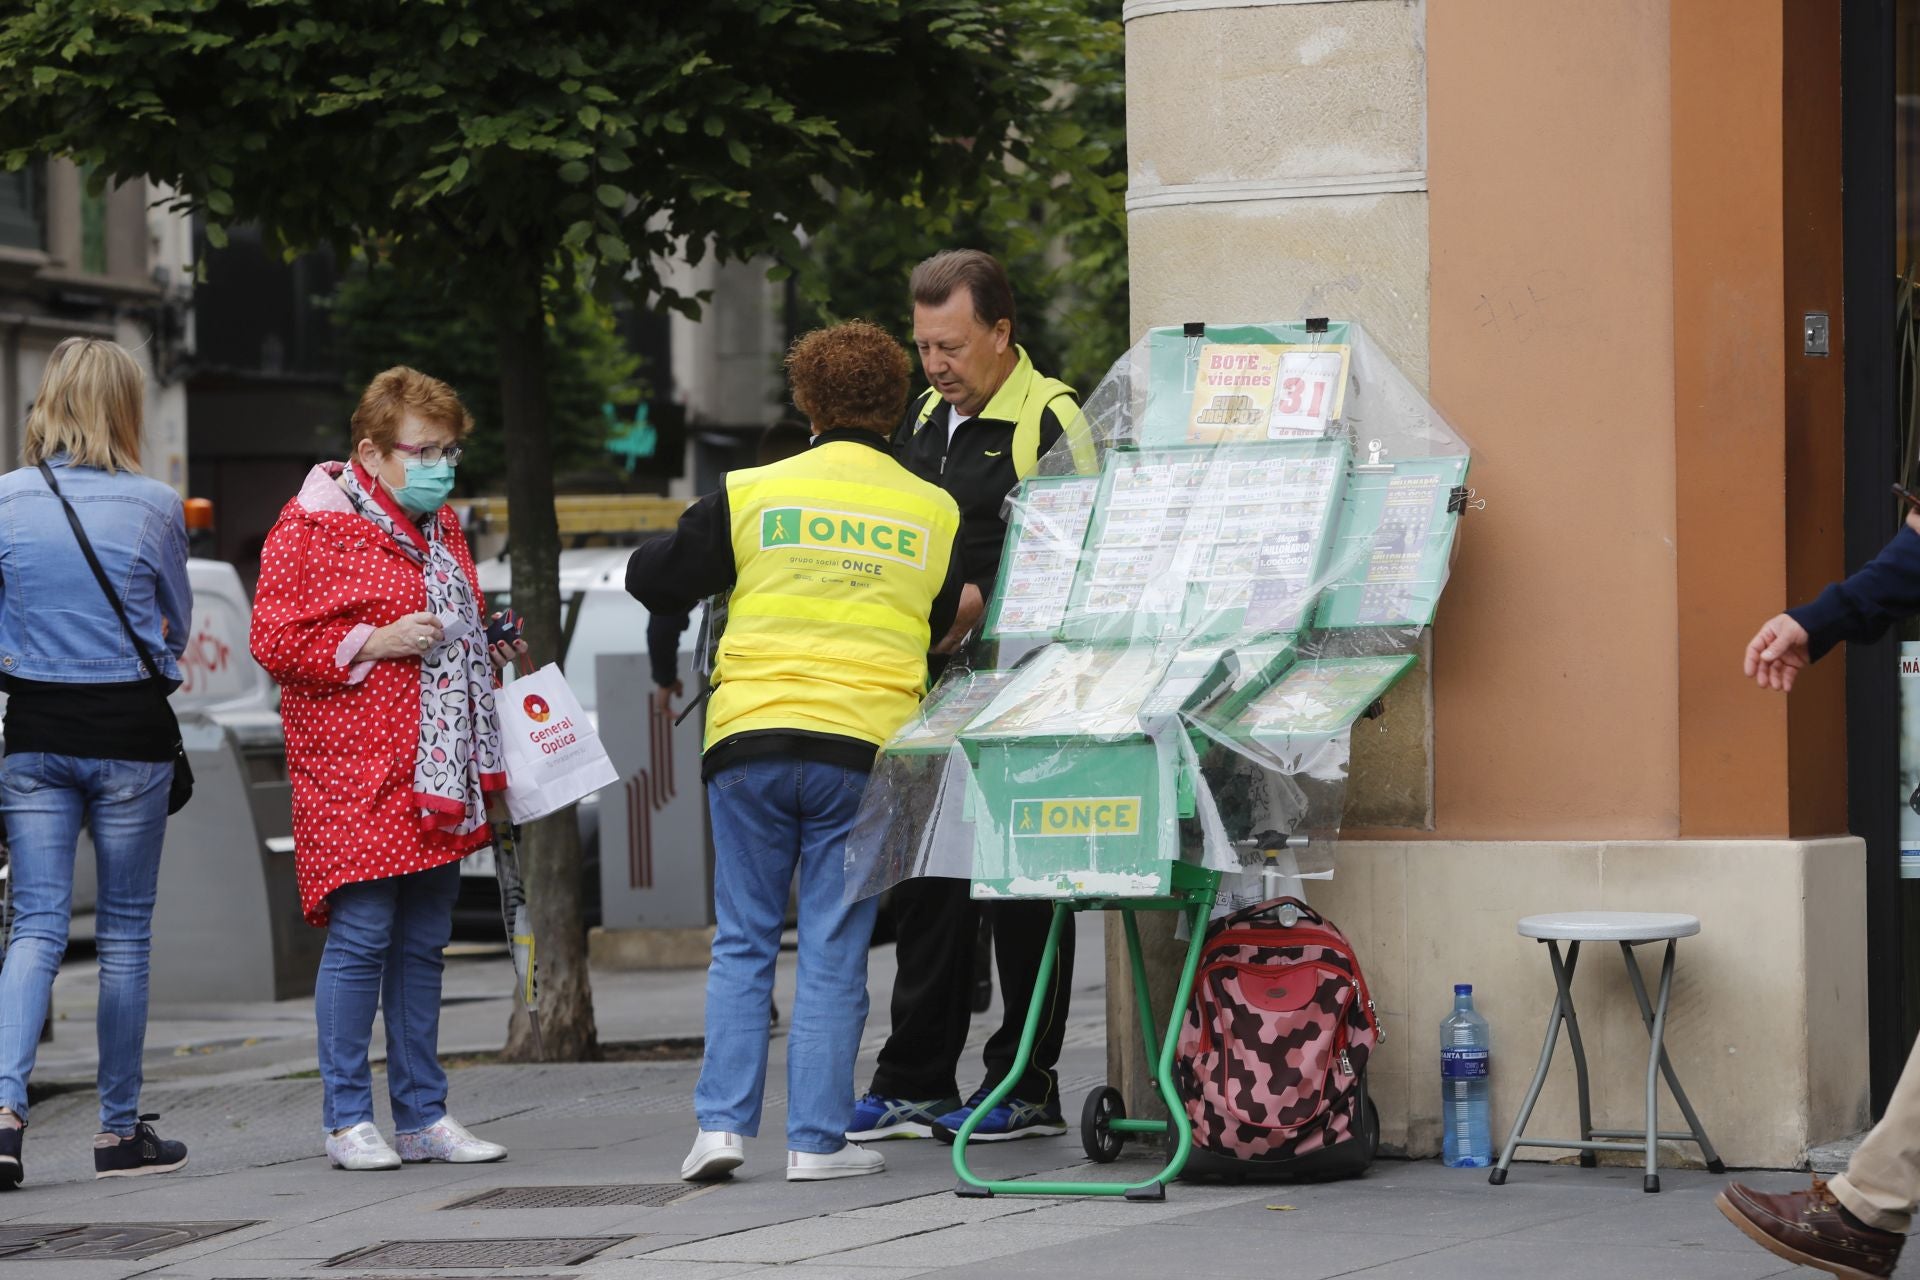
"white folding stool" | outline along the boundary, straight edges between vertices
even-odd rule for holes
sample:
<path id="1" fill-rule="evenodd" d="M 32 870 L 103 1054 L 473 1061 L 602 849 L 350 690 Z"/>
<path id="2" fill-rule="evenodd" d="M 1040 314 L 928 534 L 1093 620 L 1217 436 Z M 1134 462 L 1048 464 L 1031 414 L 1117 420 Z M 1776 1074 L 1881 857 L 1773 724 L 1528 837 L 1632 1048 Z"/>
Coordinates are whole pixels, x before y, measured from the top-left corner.
<path id="1" fill-rule="evenodd" d="M 1700 920 L 1686 914 L 1601 911 L 1578 911 L 1524 917 L 1518 924 L 1518 934 L 1546 943 L 1558 990 L 1536 1072 L 1502 1154 L 1488 1179 L 1495 1186 L 1504 1184 L 1517 1147 L 1526 1146 L 1579 1150 L 1581 1166 L 1594 1168 L 1598 1150 L 1645 1152 L 1644 1192 L 1660 1191 L 1656 1145 L 1661 1139 L 1697 1143 L 1712 1173 L 1725 1171 L 1677 1077 L 1663 1046 L 1678 939 L 1700 932 Z M 1587 1065 L 1573 1004 L 1572 982 L 1582 942 L 1618 942 L 1651 1044 L 1646 1081 L 1645 1130 L 1596 1130 L 1592 1124 Z M 1566 1025 L 1576 1070 L 1581 1133 L 1579 1139 L 1524 1139 L 1522 1135 L 1545 1082 L 1563 1020 Z M 1666 942 L 1657 1003 L 1651 1005 L 1633 951 L 1635 945 L 1660 941 Z M 1690 1133 L 1657 1131 L 1657 1084 L 1662 1073 L 1690 1128 Z M 1563 961 L 1558 945 L 1562 940 L 1569 945 Z M 1636 1138 L 1635 1142 L 1604 1140 Z"/>

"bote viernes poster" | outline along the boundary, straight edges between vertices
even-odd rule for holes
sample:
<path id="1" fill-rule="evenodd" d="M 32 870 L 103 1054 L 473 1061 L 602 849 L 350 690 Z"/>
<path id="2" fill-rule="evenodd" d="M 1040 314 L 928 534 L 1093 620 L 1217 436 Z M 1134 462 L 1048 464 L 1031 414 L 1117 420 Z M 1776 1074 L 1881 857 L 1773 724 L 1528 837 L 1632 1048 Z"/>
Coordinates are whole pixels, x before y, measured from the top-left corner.
<path id="1" fill-rule="evenodd" d="M 1215 344 L 1202 349 L 1190 414 L 1188 440 L 1200 442 L 1265 439 L 1272 410 L 1279 364 L 1287 348 L 1279 345 L 1237 344 Z"/>

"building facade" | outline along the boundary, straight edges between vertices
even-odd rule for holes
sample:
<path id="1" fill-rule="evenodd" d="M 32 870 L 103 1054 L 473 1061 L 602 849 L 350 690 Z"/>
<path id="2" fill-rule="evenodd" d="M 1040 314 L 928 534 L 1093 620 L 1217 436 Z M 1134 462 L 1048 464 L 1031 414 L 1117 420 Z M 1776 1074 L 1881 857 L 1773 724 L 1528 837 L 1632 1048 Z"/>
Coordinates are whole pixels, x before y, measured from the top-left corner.
<path id="1" fill-rule="evenodd" d="M 1692 912 L 1704 930 L 1681 944 L 1667 1046 L 1715 1142 L 1731 1165 L 1794 1165 L 1812 1144 L 1860 1130 L 1890 1087 L 1912 1037 L 1899 847 L 1897 654 L 1886 644 L 1820 663 L 1789 698 L 1761 692 L 1740 674 L 1744 644 L 1764 620 L 1867 558 L 1897 527 L 1886 485 L 1902 476 L 1895 424 L 1896 140 L 1912 141 L 1896 105 L 1914 6 L 1906 1 L 1640 0 L 1567 5 L 1485 0 L 1126 0 L 1133 327 L 1322 315 L 1361 321 L 1476 449 L 1472 482 L 1488 506 L 1469 515 L 1424 662 L 1426 681 L 1395 698 L 1381 729 L 1356 729 L 1351 805 L 1335 878 L 1308 891 L 1359 945 L 1389 1034 L 1372 1071 L 1388 1146 L 1421 1156 L 1439 1149 L 1438 1029 L 1456 982 L 1470 982 L 1496 1033 L 1495 1130 L 1502 1139 L 1529 1081 L 1554 990 L 1544 950 L 1514 932 L 1522 915 L 1587 907 Z M 1575 981 L 1602 1128 L 1640 1124 L 1648 1043 L 1618 953 L 1593 951 Z M 1531 1130 L 1577 1128 L 1565 1049 Z M 1133 1082 L 1125 988 L 1111 1004 L 1115 1074 Z"/>
<path id="2" fill-rule="evenodd" d="M 45 160 L 13 173 L 0 172 L 0 470 L 18 465 L 25 413 L 51 351 L 64 338 L 80 335 L 113 339 L 135 353 L 147 371 L 145 470 L 186 495 L 187 401 L 183 377 L 192 346 L 191 288 L 194 268 L 189 218 L 164 206 L 170 191 L 152 183 L 134 182 L 93 192 L 83 171 L 67 161 Z"/>

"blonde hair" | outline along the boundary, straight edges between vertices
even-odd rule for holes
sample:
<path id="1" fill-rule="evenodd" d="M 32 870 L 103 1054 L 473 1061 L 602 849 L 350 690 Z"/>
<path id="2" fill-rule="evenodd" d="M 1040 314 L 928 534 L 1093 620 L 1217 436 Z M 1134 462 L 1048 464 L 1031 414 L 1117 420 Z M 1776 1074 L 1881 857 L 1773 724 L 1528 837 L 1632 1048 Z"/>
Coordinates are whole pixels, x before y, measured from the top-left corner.
<path id="1" fill-rule="evenodd" d="M 114 471 L 140 469 L 144 392 L 144 373 L 131 354 L 111 340 L 72 336 L 57 345 L 48 361 L 26 421 L 23 458 L 31 466 L 65 452 L 74 463 Z"/>

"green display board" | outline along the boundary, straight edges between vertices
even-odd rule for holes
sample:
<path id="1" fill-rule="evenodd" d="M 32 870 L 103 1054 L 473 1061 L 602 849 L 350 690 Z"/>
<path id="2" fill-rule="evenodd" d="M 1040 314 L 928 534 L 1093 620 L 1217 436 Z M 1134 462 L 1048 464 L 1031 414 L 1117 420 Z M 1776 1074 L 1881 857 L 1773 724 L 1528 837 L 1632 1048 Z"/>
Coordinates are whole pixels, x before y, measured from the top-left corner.
<path id="1" fill-rule="evenodd" d="M 1177 853 L 1177 794 L 1159 748 L 1142 734 L 1124 740 L 1093 743 L 1038 739 L 1007 739 L 981 746 L 971 779 L 980 793 L 973 813 L 977 837 L 972 896 L 976 898 L 1151 897 L 1166 892 Z"/>
<path id="2" fill-rule="evenodd" d="M 1143 702 L 1139 713 L 1142 725 L 1151 730 L 1179 727 L 1178 715 L 1195 709 L 1206 701 L 1228 676 L 1224 661 L 1229 651 L 1224 646 L 1213 645 L 1180 650 L 1163 672 L 1150 695 Z"/>
<path id="3" fill-rule="evenodd" d="M 1089 646 L 1058 643 L 1043 650 L 1000 688 L 990 703 L 960 735 L 964 745 L 999 739 L 1060 737 L 1071 740 L 1129 736 L 1140 732 L 1140 711 L 1153 692 L 1168 659 L 1149 646 Z"/>
<path id="4" fill-rule="evenodd" d="M 1097 476 L 1031 477 L 1020 485 L 1009 518 L 1006 544 L 983 632 L 992 640 L 1047 640 L 1061 629 L 1100 481 Z"/>
<path id="5" fill-rule="evenodd" d="M 1235 751 L 1265 772 L 1292 772 L 1284 757 L 1336 739 L 1416 662 L 1413 656 L 1303 658 L 1305 631 L 1424 625 L 1432 620 L 1459 520 L 1453 502 L 1470 460 L 1412 389 L 1347 323 L 1307 322 L 1153 330 L 1131 365 L 1131 417 L 1116 425 L 1096 476 L 1028 477 L 1012 497 L 1005 554 L 982 628 L 1002 656 L 1028 655 L 1015 670 L 978 672 L 947 687 L 888 749 L 926 760 L 959 744 L 968 764 L 963 813 L 976 898 L 1149 897 L 1169 893 L 1182 850 L 1200 848 L 1196 794 Z M 1393 457 L 1394 443 L 1446 454 Z"/>
<path id="6" fill-rule="evenodd" d="M 1156 743 L 1145 726 L 1165 678 L 1178 668 L 1181 681 L 1202 667 L 1200 681 L 1217 661 L 1217 654 L 1168 654 L 1149 647 L 1057 644 L 1042 651 L 1013 677 L 959 737 L 973 767 L 975 849 L 974 897 L 1152 896 L 1163 891 L 1178 847 L 1176 823 L 1183 795 L 1164 744 Z"/>
<path id="7" fill-rule="evenodd" d="M 1294 664 L 1278 679 L 1244 702 L 1228 723 L 1229 734 L 1271 747 L 1305 738 L 1327 738 L 1349 727 L 1417 662 L 1413 654 L 1370 657 L 1307 659 Z"/>
<path id="8" fill-rule="evenodd" d="M 993 671 L 975 671 L 947 682 L 936 698 L 928 700 L 887 746 L 890 752 L 906 754 L 946 754 L 960 733 L 992 700 L 1013 677 L 1013 672 Z"/>
<path id="9" fill-rule="evenodd" d="M 1400 461 L 1387 468 L 1356 467 L 1348 482 L 1330 562 L 1341 576 L 1321 597 L 1315 621 L 1322 628 L 1428 624 L 1432 619 L 1446 575 L 1459 513 L 1449 510 L 1452 490 L 1465 483 L 1469 461 L 1465 455 Z"/>
<path id="10" fill-rule="evenodd" d="M 1219 688 L 1219 703 L 1209 711 L 1209 719 L 1229 723 L 1240 714 L 1251 701 L 1271 686 L 1296 659 L 1297 651 L 1294 636 L 1283 635 L 1260 638 L 1234 645 L 1223 660 L 1224 678 Z"/>
<path id="11" fill-rule="evenodd" d="M 1109 452 L 1106 457 L 1080 567 L 1069 598 L 1061 634 L 1072 640 L 1152 643 L 1166 636 L 1203 640 L 1256 632 L 1286 631 L 1301 625 L 1312 606 L 1311 590 L 1324 565 L 1346 478 L 1347 446 L 1343 438 Z"/>

